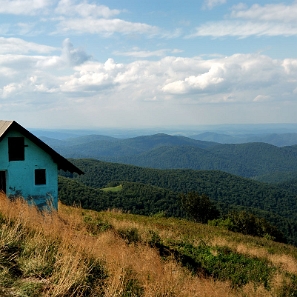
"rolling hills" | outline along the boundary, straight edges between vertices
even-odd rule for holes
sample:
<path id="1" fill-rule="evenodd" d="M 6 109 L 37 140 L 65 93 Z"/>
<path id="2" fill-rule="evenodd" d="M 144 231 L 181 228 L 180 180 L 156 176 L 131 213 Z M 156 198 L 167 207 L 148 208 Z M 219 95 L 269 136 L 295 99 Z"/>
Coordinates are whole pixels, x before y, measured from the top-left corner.
<path id="1" fill-rule="evenodd" d="M 265 218 L 279 228 L 287 237 L 290 243 L 297 244 L 297 194 L 289 191 L 273 186 L 219 171 L 171 170 L 163 170 L 138 167 L 130 165 L 111 163 L 88 159 L 75 159 L 70 160 L 86 173 L 81 176 L 64 174 L 64 176 L 73 178 L 60 180 L 60 198 L 63 202 L 71 205 L 75 203 L 87 208 L 99 210 L 111 208 L 118 208 L 135 213 L 149 215 L 153 213 L 164 212 L 169 216 L 183 216 L 180 207 L 178 194 L 194 191 L 208 195 L 212 200 L 216 202 L 222 213 L 227 213 L 235 208 L 247 210 Z M 112 183 L 116 185 L 125 184 L 125 191 L 107 194 L 100 189 Z"/>
<path id="2" fill-rule="evenodd" d="M 158 134 L 149 136 L 142 136 L 126 139 L 119 139 L 97 135 L 80 137 L 61 141 L 50 139 L 43 139 L 50 145 L 61 154 L 68 158 L 92 158 L 104 161 L 120 163 L 152 168 L 167 169 L 219 170 L 245 177 L 270 181 L 275 182 L 279 180 L 273 180 L 274 173 L 297 173 L 297 151 L 296 146 L 277 147 L 273 145 L 259 142 L 255 143 L 235 144 L 221 144 L 213 142 L 206 142 L 180 136 L 172 136 L 165 134 Z"/>

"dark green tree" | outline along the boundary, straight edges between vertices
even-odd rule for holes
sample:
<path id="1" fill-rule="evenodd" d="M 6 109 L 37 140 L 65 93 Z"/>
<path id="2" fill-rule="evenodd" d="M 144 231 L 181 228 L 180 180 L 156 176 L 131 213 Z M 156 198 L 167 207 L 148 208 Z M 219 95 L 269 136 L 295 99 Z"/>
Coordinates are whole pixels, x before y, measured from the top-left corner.
<path id="1" fill-rule="evenodd" d="M 213 202 L 211 202 L 208 196 L 204 194 L 200 195 L 199 193 L 195 192 L 190 192 L 186 194 L 181 194 L 181 200 L 182 206 L 185 211 L 191 219 L 192 219 L 196 222 L 205 223 L 207 223 L 208 220 L 212 220 L 218 218 L 220 214 Z"/>
<path id="2" fill-rule="evenodd" d="M 266 237 L 276 241 L 282 242 L 286 242 L 285 236 L 274 226 L 272 225 L 263 218 L 258 217 L 251 213 L 244 211 L 237 212 L 233 210 L 228 216 L 228 221 L 231 223 L 227 226 L 230 231 L 239 232 L 248 235 Z"/>

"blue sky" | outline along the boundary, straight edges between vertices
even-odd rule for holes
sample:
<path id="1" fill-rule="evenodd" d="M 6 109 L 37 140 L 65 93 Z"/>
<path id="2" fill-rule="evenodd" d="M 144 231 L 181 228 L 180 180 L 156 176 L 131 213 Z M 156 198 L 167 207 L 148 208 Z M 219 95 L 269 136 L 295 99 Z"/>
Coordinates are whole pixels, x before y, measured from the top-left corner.
<path id="1" fill-rule="evenodd" d="M 297 123 L 297 1 L 247 1 L 222 0 L 148 1 L 130 0 L 121 1 L 29 0 L 0 0 L 0 118 L 17 121 L 24 126 L 32 128 L 92 128 L 109 127 L 136 128 L 232 124 Z"/>

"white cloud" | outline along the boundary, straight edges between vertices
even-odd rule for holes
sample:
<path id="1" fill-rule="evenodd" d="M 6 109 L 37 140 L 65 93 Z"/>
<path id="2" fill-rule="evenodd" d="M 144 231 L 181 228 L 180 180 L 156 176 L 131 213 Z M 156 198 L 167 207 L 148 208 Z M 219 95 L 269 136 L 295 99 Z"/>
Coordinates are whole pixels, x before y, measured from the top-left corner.
<path id="1" fill-rule="evenodd" d="M 242 55 L 239 54 L 224 58 L 204 60 L 191 60 L 196 69 L 186 72 L 181 70 L 175 78 L 168 79 L 162 89 L 165 93 L 178 95 L 181 94 L 185 95 L 200 94 L 208 94 L 209 96 L 221 94 L 221 98 L 216 101 L 224 101 L 223 98 L 228 94 L 232 93 L 236 97 L 235 101 L 253 100 L 259 94 L 259 90 L 265 90 L 263 96 L 269 96 L 274 97 L 287 91 L 292 94 L 293 87 L 295 83 L 291 81 L 297 73 L 297 69 L 289 74 L 283 66 L 283 61 L 279 61 L 271 59 L 265 56 L 257 55 Z M 287 68 L 291 65 L 295 64 L 297 60 L 287 61 Z"/>
<path id="2" fill-rule="evenodd" d="M 58 21 L 58 29 L 56 33 L 67 32 L 73 32 L 81 34 L 87 33 L 90 34 L 99 34 L 109 36 L 115 33 L 128 34 L 145 34 L 152 36 L 159 33 L 159 29 L 158 27 L 138 22 L 131 22 L 123 20 L 119 18 L 113 18 L 118 15 L 123 11 L 116 9 L 110 9 L 109 7 L 102 5 L 90 4 L 86 1 L 77 3 L 73 3 L 76 1 L 66 0 L 61 0 L 56 8 L 55 12 L 63 16 Z M 178 29 L 176 32 L 163 34 L 166 35 L 171 35 L 175 36 L 181 32 Z"/>
<path id="3" fill-rule="evenodd" d="M 115 55 L 122 56 L 126 56 L 140 58 L 159 57 L 165 56 L 167 52 L 178 53 L 181 51 L 177 50 L 173 50 L 173 51 L 166 49 L 162 49 L 154 51 L 142 51 L 138 49 L 133 50 L 128 52 L 114 52 Z"/>
<path id="4" fill-rule="evenodd" d="M 204 0 L 204 7 L 209 8 L 207 9 L 212 9 L 214 7 L 219 5 L 224 4 L 228 1 L 226 0 Z"/>
<path id="5" fill-rule="evenodd" d="M 127 91 L 127 96 L 132 100 L 146 100 L 149 98 L 165 98 L 167 94 L 172 96 L 182 94 L 195 98 L 195 94 L 202 94 L 217 97 L 216 102 L 220 101 L 224 102 L 227 94 L 233 94 L 232 101 L 239 101 L 252 100 L 259 94 L 259 90 L 263 90 L 263 96 L 270 96 L 272 91 L 274 97 L 283 92 L 295 89 L 295 84 L 287 82 L 297 74 L 297 70 L 288 75 L 285 70 L 281 61 L 276 61 L 267 57 L 258 55 L 234 55 L 227 58 L 212 59 L 208 60 L 183 58 L 167 57 L 155 62 L 143 61 L 138 61 L 128 64 L 118 64 L 110 59 L 104 64 L 93 62 L 86 63 L 76 68 L 76 72 L 68 79 L 67 78 L 62 90 L 85 92 L 90 95 L 90 90 L 96 91 L 109 88 L 109 92 L 116 94 L 122 93 Z M 297 62 L 294 60 L 289 63 L 292 65 Z M 251 93 L 246 98 L 245 95 Z M 213 100 L 210 96 L 208 100 Z M 221 97 L 217 96 L 221 93 Z"/>
<path id="6" fill-rule="evenodd" d="M 106 6 L 102 5 L 90 4 L 86 2 L 84 2 L 77 4 L 73 4 L 74 1 L 70 0 L 61 0 L 58 5 L 56 9 L 56 13 L 66 15 L 72 16 L 73 15 L 77 15 L 83 17 L 98 17 L 109 18 L 113 16 L 120 14 L 120 10 L 115 9 L 111 9 Z"/>
<path id="7" fill-rule="evenodd" d="M 61 55 L 59 56 L 52 56 L 41 58 L 36 63 L 37 67 L 46 68 L 53 68 L 57 67 L 59 68 L 75 66 L 79 65 L 91 59 L 91 56 L 87 55 L 85 51 L 82 49 L 74 48 L 72 43 L 71 43 L 69 38 L 68 38 L 63 41 Z"/>
<path id="8" fill-rule="evenodd" d="M 165 85 L 162 89 L 165 92 L 179 94 L 184 94 L 189 93 L 195 90 L 203 91 L 216 85 L 224 82 L 224 69 L 221 67 L 224 65 L 214 64 L 210 68 L 208 72 L 203 73 L 197 76 L 192 75 L 187 77 L 183 80 L 176 81 Z"/>
<path id="9" fill-rule="evenodd" d="M 276 4 L 268 4 L 263 6 L 256 4 L 252 5 L 249 9 L 244 6 L 235 6 L 231 13 L 231 17 L 236 18 L 247 19 L 251 19 L 265 21 L 275 21 L 288 22 L 292 22 L 296 23 L 297 21 L 296 17 L 297 13 L 297 3 L 296 1 L 291 5 L 286 5 L 282 3 Z"/>
<path id="10" fill-rule="evenodd" d="M 11 54 L 0 55 L 0 98 L 5 99 L 6 104 L 15 102 L 22 103 L 21 107 L 35 103 L 37 107 L 43 104 L 44 108 L 70 106 L 69 100 L 81 104 L 85 104 L 84 109 L 91 111 L 100 105 L 117 110 L 147 102 L 155 103 L 174 101 L 181 105 L 185 104 L 216 103 L 229 104 L 236 102 L 242 102 L 261 103 L 282 100 L 295 100 L 297 69 L 297 59 L 275 60 L 263 55 L 251 54 L 238 54 L 227 57 L 204 57 L 188 58 L 169 56 L 152 61 L 142 59 L 131 63 L 118 63 L 108 58 L 104 64 L 93 60 L 82 50 L 76 49 L 67 38 L 63 44 L 61 56 L 44 54 L 36 56 L 15 55 Z M 48 101 L 44 101 L 45 95 Z"/>
<path id="11" fill-rule="evenodd" d="M 115 9 L 111 9 L 104 5 L 99 5 L 85 1 L 60 0 L 57 4 L 57 1 L 45 0 L 4 0 L 1 2 L 0 13 L 5 14 L 28 15 L 32 16 L 39 15 L 51 15 L 51 19 L 44 19 L 40 21 L 35 21 L 35 23 L 25 22 L 1 24 L 0 30 L 0 34 L 8 34 L 17 33 L 18 35 L 31 34 L 35 35 L 39 32 L 47 27 L 49 22 L 56 23 L 57 27 L 56 34 L 68 32 L 72 32 L 82 34 L 86 33 L 93 34 L 102 34 L 108 36 L 118 32 L 122 34 L 145 34 L 152 36 L 160 33 L 158 27 L 139 22 L 130 22 L 114 17 L 125 11 Z M 180 35 L 180 30 L 175 30 L 177 31 L 164 33 L 164 37 L 175 37 Z M 44 21 L 44 28 L 39 29 L 40 24 L 42 26 Z"/>
<path id="12" fill-rule="evenodd" d="M 282 64 L 282 65 L 284 68 L 286 72 L 286 73 L 290 75 L 291 74 L 297 73 L 297 60 L 295 59 L 285 59 Z M 296 79 L 297 81 L 297 76 Z"/>
<path id="13" fill-rule="evenodd" d="M 28 23 L 22 22 L 10 22 L 10 23 L 3 24 L 5 23 L 0 24 L 0 35 L 7 36 L 28 36 L 32 37 L 33 36 L 37 36 L 41 34 L 45 34 L 43 29 L 44 29 L 40 22 L 26 22 Z"/>
<path id="14" fill-rule="evenodd" d="M 211 22 L 207 23 L 200 26 L 196 28 L 196 32 L 188 37 L 203 36 L 221 37 L 228 36 L 242 37 L 257 36 L 279 36 L 283 35 L 288 36 L 293 36 L 297 35 L 297 24 L 287 23 L 275 23 L 265 22 L 237 21 L 225 20 L 227 21 Z"/>
<path id="15" fill-rule="evenodd" d="M 85 51 L 81 49 L 74 48 L 72 43 L 71 43 L 69 38 L 68 38 L 64 40 L 63 45 L 62 52 L 62 56 L 61 56 L 63 60 L 67 61 L 69 65 L 73 65 L 74 66 L 79 65 L 85 62 L 91 58 L 89 55 L 87 55 Z"/>
<path id="16" fill-rule="evenodd" d="M 242 38 L 252 36 L 297 36 L 297 0 L 290 5 L 286 5 L 282 3 L 278 4 L 269 4 L 261 6 L 262 5 L 255 4 L 250 7 L 242 3 L 233 6 L 230 15 L 227 15 L 225 20 L 209 22 L 203 24 L 196 28 L 195 32 L 188 37 L 203 36 L 221 37 L 228 36 L 240 37 Z M 210 8 L 217 2 L 209 1 L 207 3 Z"/>
<path id="17" fill-rule="evenodd" d="M 69 19 L 61 21 L 59 25 L 58 24 L 59 31 L 61 30 L 65 32 L 74 31 L 80 33 L 101 34 L 110 35 L 114 33 L 119 33 L 126 34 L 135 33 L 153 35 L 157 34 L 159 30 L 157 27 L 148 25 L 143 23 L 135 23 L 126 21 L 119 19 L 91 19 L 88 18 L 84 19 Z"/>
<path id="18" fill-rule="evenodd" d="M 25 15 L 35 15 L 43 11 L 48 7 L 50 6 L 52 1 L 50 0 L 1 0 L 0 10 L 0 14 L 4 14 Z"/>
<path id="19" fill-rule="evenodd" d="M 5 85 L 2 89 L 2 97 L 5 98 L 9 97 L 10 96 L 18 93 L 22 88 L 22 84 L 13 83 L 9 83 L 11 84 Z"/>
<path id="20" fill-rule="evenodd" d="M 269 101 L 271 100 L 271 96 L 267 95 L 258 95 L 252 100 L 255 102 L 262 102 Z"/>
<path id="21" fill-rule="evenodd" d="M 8 38 L 0 37 L 0 45 L 1 43 L 0 50 L 0 54 L 11 53 L 9 54 L 17 53 L 21 54 L 32 53 L 32 52 L 37 53 L 41 53 L 43 54 L 52 52 L 58 49 L 50 46 L 48 46 L 34 43 L 25 41 L 25 40 L 17 38 Z"/>

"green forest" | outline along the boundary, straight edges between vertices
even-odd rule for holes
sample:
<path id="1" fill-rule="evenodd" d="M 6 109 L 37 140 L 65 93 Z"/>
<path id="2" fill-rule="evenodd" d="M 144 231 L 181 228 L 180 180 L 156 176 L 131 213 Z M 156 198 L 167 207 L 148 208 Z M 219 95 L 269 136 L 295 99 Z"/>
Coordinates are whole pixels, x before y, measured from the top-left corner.
<path id="1" fill-rule="evenodd" d="M 254 179 L 266 182 L 277 182 L 285 176 L 289 174 L 297 178 L 297 152 L 296 145 L 278 147 L 271 144 L 260 142 L 255 142 L 236 144 L 224 144 L 208 141 L 196 140 L 188 137 L 180 136 L 174 136 L 161 133 L 155 135 L 145 136 L 141 136 L 125 139 L 120 139 L 97 135 L 92 135 L 65 140 L 45 139 L 45 141 L 61 154 L 68 158 L 91 158 L 103 161 L 134 165 L 148 168 L 169 169 L 219 170 L 240 176 Z"/>
<path id="2" fill-rule="evenodd" d="M 247 211 L 265 219 L 279 229 L 285 236 L 289 243 L 297 244 L 297 226 L 296 222 L 297 214 L 297 198 L 293 191 L 292 183 L 292 191 L 281 185 L 271 185 L 240 177 L 220 171 L 178 170 L 166 170 L 152 169 L 88 159 L 72 159 L 73 163 L 86 173 L 80 176 L 61 172 L 61 176 L 59 180 L 59 195 L 62 202 L 69 205 L 80 205 L 84 208 L 103 210 L 114 208 L 137 214 L 150 215 L 161 215 L 177 217 L 186 217 L 186 213 L 181 206 L 181 194 L 188 193 L 193 191 L 207 195 L 214 202 L 222 217 L 234 211 Z M 111 191 L 101 190 L 104 188 L 117 186 L 122 185 L 119 191 Z"/>

